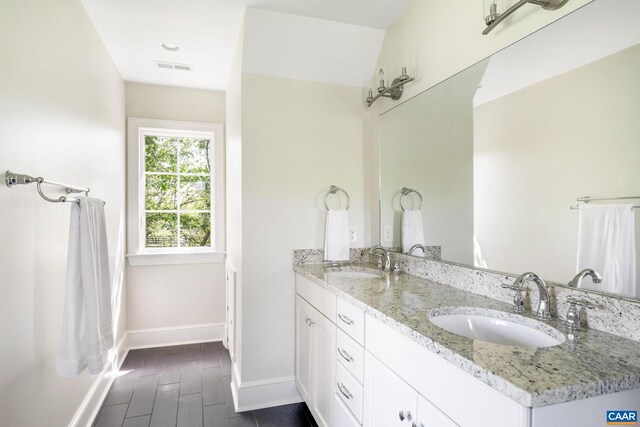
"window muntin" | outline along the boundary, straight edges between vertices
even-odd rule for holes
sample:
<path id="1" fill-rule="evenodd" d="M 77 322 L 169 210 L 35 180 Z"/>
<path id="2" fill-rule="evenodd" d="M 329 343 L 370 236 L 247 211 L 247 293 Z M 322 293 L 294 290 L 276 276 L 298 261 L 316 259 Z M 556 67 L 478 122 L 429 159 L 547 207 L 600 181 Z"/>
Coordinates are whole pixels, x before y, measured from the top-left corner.
<path id="1" fill-rule="evenodd" d="M 148 251 L 158 251 L 180 248 L 191 249 L 211 249 L 215 242 L 212 210 L 213 206 L 212 193 L 212 163 L 214 142 L 212 134 L 199 134 L 149 130 L 141 133 L 144 157 L 143 198 L 143 247 Z"/>

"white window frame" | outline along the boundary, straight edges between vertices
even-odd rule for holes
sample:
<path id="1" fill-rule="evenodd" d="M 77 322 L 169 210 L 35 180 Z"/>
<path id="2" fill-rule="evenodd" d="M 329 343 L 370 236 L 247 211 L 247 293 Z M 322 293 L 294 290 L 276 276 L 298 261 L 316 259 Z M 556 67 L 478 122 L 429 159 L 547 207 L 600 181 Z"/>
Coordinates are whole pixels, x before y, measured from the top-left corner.
<path id="1" fill-rule="evenodd" d="M 189 264 L 196 263 L 216 263 L 223 262 L 225 244 L 224 227 L 224 162 L 223 125 L 219 124 L 134 118 L 128 118 L 128 169 L 127 186 L 128 252 L 127 256 L 130 266 L 143 265 Z M 213 170 L 210 177 L 212 193 L 211 202 L 212 206 L 211 215 L 212 246 L 193 248 L 145 248 L 145 149 L 144 136 L 150 134 L 165 136 L 171 135 L 198 138 L 209 138 L 213 140 L 212 160 Z"/>

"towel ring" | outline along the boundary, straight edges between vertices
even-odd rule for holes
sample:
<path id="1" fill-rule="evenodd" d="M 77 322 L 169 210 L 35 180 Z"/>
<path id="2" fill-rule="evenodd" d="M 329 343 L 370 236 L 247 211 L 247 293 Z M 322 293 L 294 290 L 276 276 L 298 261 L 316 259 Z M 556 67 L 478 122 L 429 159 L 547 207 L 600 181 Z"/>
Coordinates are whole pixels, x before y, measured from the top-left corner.
<path id="1" fill-rule="evenodd" d="M 400 205 L 403 212 L 405 211 L 405 209 L 402 203 L 404 197 L 410 194 L 411 193 L 415 193 L 419 197 L 420 203 L 418 210 L 421 210 L 423 201 L 423 199 L 421 195 L 418 191 L 405 187 L 404 186 L 401 190 L 402 195 L 401 196 L 400 201 Z"/>
<path id="2" fill-rule="evenodd" d="M 324 200 L 324 205 L 328 212 L 329 208 L 327 203 L 327 199 L 329 195 L 335 194 L 339 191 L 343 192 L 345 195 L 347 199 L 347 204 L 346 209 L 348 210 L 350 206 L 350 197 L 348 193 L 343 189 L 334 185 L 331 185 L 328 192 L 326 194 Z"/>

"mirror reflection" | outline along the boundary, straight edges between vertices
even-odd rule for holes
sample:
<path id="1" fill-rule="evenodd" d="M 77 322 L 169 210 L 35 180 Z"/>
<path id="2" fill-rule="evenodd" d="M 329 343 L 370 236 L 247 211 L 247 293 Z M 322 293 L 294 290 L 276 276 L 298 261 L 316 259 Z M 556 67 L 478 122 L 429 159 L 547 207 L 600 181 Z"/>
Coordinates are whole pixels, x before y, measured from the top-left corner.
<path id="1" fill-rule="evenodd" d="M 599 284 L 588 274 L 577 286 L 634 298 L 640 297 L 640 251 L 635 250 L 640 232 L 639 212 L 640 200 L 640 28 L 635 21 L 640 12 L 637 0 L 621 0 L 607 10 L 600 1 L 590 4 L 525 39 L 471 67 L 380 116 L 380 212 L 381 244 L 407 253 L 413 245 L 440 246 L 442 260 L 517 274 L 533 270 L 546 280 L 567 284 L 579 271 L 590 267 L 603 277 Z"/>

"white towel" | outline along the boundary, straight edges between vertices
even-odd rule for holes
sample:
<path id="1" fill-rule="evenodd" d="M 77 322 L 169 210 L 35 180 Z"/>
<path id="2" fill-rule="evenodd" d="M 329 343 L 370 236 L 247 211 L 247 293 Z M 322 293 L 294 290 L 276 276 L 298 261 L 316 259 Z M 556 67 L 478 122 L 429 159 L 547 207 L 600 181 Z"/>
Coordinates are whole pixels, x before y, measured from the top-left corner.
<path id="1" fill-rule="evenodd" d="M 632 205 L 582 205 L 580 209 L 577 271 L 587 268 L 591 268 L 600 274 L 603 280 L 600 284 L 593 284 L 588 280 L 583 282 L 585 288 L 609 292 L 630 297 L 635 297 L 636 281 L 636 268 L 635 227 L 634 214 Z"/>
<path id="2" fill-rule="evenodd" d="M 78 197 L 80 204 L 71 203 L 70 234 L 69 238 L 65 300 L 61 336 L 56 364 L 57 375 L 68 377 L 78 376 L 86 367 L 93 374 L 101 372 L 107 360 L 107 352 L 113 345 L 111 298 L 111 285 L 109 269 L 104 208 L 104 201 L 87 197 Z"/>
<path id="3" fill-rule="evenodd" d="M 402 233 L 401 237 L 402 243 L 402 252 L 407 254 L 411 247 L 416 244 L 420 244 L 424 245 L 425 243 L 422 218 L 422 212 L 419 210 L 405 210 L 402 214 Z"/>
<path id="4" fill-rule="evenodd" d="M 324 259 L 327 261 L 350 261 L 350 256 L 349 252 L 350 244 L 350 234 L 348 224 L 348 215 L 347 210 L 327 210 L 325 234 L 324 253 Z"/>

